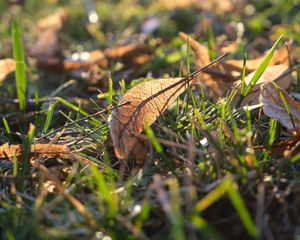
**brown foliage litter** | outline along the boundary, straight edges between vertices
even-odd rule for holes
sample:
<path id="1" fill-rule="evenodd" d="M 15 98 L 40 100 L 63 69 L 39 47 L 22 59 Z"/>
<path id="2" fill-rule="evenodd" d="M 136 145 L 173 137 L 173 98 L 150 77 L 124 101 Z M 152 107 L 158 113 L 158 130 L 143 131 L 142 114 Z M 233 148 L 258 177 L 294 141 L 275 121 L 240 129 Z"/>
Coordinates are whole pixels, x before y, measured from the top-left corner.
<path id="1" fill-rule="evenodd" d="M 15 70 L 15 61 L 12 59 L 3 59 L 1 60 L 0 61 L 0 82 L 4 80 L 7 76 L 9 74 Z"/>

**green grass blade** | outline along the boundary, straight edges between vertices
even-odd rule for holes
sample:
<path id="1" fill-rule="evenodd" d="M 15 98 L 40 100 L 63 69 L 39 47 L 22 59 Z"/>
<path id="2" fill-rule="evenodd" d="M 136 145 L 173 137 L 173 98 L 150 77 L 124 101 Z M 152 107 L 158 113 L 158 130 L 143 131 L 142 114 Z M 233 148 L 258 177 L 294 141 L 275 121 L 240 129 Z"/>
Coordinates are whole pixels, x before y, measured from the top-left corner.
<path id="1" fill-rule="evenodd" d="M 196 203 L 195 207 L 195 211 L 197 212 L 201 212 L 208 208 L 210 206 L 217 201 L 226 193 L 227 189 L 227 180 L 225 180 L 217 187 L 209 193 L 206 196 Z"/>
<path id="2" fill-rule="evenodd" d="M 241 87 L 240 92 L 243 93 L 245 88 L 245 81 L 246 71 L 246 67 L 247 53 L 244 53 L 243 64 L 241 79 Z"/>
<path id="3" fill-rule="evenodd" d="M 272 58 L 274 53 L 280 42 L 282 38 L 282 35 L 281 35 L 274 44 L 271 49 L 265 57 L 261 63 L 259 67 L 256 71 L 250 82 L 246 87 L 244 91 L 241 95 L 241 98 L 238 105 L 240 105 L 241 101 L 248 95 L 259 79 L 264 72 Z"/>
<path id="4" fill-rule="evenodd" d="M 219 240 L 223 239 L 221 235 L 212 228 L 207 222 L 207 221 L 199 216 L 195 215 L 193 215 L 191 219 L 191 223 L 197 228 L 201 230 L 205 235 L 205 238 L 206 236 L 208 240 L 209 239 Z"/>
<path id="5" fill-rule="evenodd" d="M 207 31 L 208 35 L 208 44 L 210 59 L 213 60 L 216 58 L 215 45 L 214 35 L 213 30 L 211 26 L 209 26 Z"/>
<path id="6" fill-rule="evenodd" d="M 113 187 L 109 187 L 102 173 L 93 165 L 91 165 L 90 168 L 96 181 L 99 197 L 103 198 L 103 199 L 106 203 L 108 207 L 107 211 L 108 213 L 108 218 L 112 218 L 117 214 L 118 208 L 118 200 L 117 195 L 113 193 L 114 191 L 115 190 L 111 188 Z M 101 199 L 99 199 L 100 201 L 101 203 Z"/>
<path id="7" fill-rule="evenodd" d="M 278 121 L 275 119 L 270 119 L 270 125 L 269 134 L 268 141 L 266 145 L 269 149 L 271 147 L 276 137 L 277 133 Z"/>
<path id="8" fill-rule="evenodd" d="M 4 117 L 2 118 L 5 129 L 8 135 L 9 135 L 10 141 L 12 141 L 12 139 L 11 130 L 9 125 L 6 119 Z"/>
<path id="9" fill-rule="evenodd" d="M 15 238 L 13 232 L 10 230 L 6 230 L 6 236 L 8 240 L 15 240 Z"/>
<path id="10" fill-rule="evenodd" d="M 89 116 L 91 114 L 89 114 L 80 108 L 69 102 L 62 98 L 58 97 L 57 96 L 57 100 L 61 103 L 65 105 L 75 111 L 85 116 Z M 91 120 L 92 120 L 91 123 L 97 126 L 101 126 L 104 124 L 100 123 L 102 122 L 96 119 L 97 118 L 92 117 Z"/>
<path id="11" fill-rule="evenodd" d="M 16 155 L 16 153 L 14 153 L 13 162 L 13 175 L 15 178 L 18 174 L 18 159 Z"/>
<path id="12" fill-rule="evenodd" d="M 163 151 L 163 149 L 159 142 L 157 140 L 152 129 L 150 129 L 152 128 L 148 126 L 145 128 L 145 132 L 146 134 L 149 138 L 151 140 L 152 144 L 158 153 L 162 153 Z"/>
<path id="13" fill-rule="evenodd" d="M 298 70 L 297 73 L 296 88 L 296 92 L 300 92 L 300 70 Z"/>
<path id="14" fill-rule="evenodd" d="M 50 104 L 48 109 L 47 111 L 47 115 L 43 130 L 44 135 L 48 130 L 51 124 L 53 116 L 53 112 L 55 107 L 55 104 Z"/>
<path id="15" fill-rule="evenodd" d="M 18 22 L 14 20 L 12 26 L 12 33 L 13 53 L 16 64 L 15 76 L 16 80 L 17 92 L 19 102 L 19 106 L 21 111 L 24 111 L 26 107 L 26 89 L 27 85 L 26 74 L 26 69 L 24 57 L 24 53 L 23 46 L 21 38 L 20 26 Z"/>
<path id="16" fill-rule="evenodd" d="M 246 118 L 246 122 L 247 130 L 248 132 L 252 132 L 252 126 L 251 117 L 251 113 L 248 107 L 246 107 L 245 110 Z"/>
<path id="17" fill-rule="evenodd" d="M 296 127 L 292 114 L 290 107 L 285 98 L 281 90 L 278 89 L 279 94 L 280 97 L 289 116 L 291 120 L 292 126 L 293 124 L 294 129 L 296 129 Z M 278 88 L 278 87 L 274 82 L 274 85 Z"/>
<path id="18" fill-rule="evenodd" d="M 172 211 L 173 218 L 171 219 L 172 225 L 172 239 L 178 240 L 182 240 L 186 239 L 184 231 L 184 218 L 181 210 L 180 203 L 180 190 L 178 181 L 174 178 L 175 179 L 170 179 L 166 182 L 170 190 L 170 199 L 169 203 Z"/>
<path id="19" fill-rule="evenodd" d="M 111 106 L 113 102 L 113 93 L 114 95 L 113 90 L 113 81 L 110 75 L 109 77 L 109 87 L 108 91 L 109 89 L 108 94 L 108 104 Z"/>
<path id="20" fill-rule="evenodd" d="M 125 94 L 126 90 L 126 84 L 125 79 L 122 79 L 121 82 L 121 93 L 124 94 Z"/>
<path id="21" fill-rule="evenodd" d="M 231 179 L 230 181 L 229 179 L 227 192 L 231 201 L 239 216 L 245 228 L 250 236 L 255 237 L 257 236 L 257 232 L 256 227 L 245 205 L 243 200 L 240 195 L 236 189 L 235 184 Z"/>
<path id="22" fill-rule="evenodd" d="M 186 52 L 187 50 L 186 54 L 187 60 L 187 64 L 188 78 L 190 75 L 190 47 L 189 36 L 187 39 L 187 45 L 186 48 L 187 46 Z"/>
<path id="23" fill-rule="evenodd" d="M 293 163 L 294 163 L 299 161 L 300 159 L 300 153 L 298 153 L 289 160 Z"/>

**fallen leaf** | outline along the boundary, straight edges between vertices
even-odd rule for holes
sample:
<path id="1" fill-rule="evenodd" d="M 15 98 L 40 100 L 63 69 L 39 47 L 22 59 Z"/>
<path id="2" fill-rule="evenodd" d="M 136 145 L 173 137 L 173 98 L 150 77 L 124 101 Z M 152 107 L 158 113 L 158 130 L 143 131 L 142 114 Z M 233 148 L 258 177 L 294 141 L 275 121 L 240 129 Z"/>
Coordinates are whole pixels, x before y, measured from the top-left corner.
<path id="1" fill-rule="evenodd" d="M 3 59 L 1 60 L 0 61 L 0 82 L 4 80 L 5 80 L 6 76 L 15 70 L 15 61 L 12 59 Z"/>
<path id="2" fill-rule="evenodd" d="M 296 135 L 291 137 L 292 138 L 287 139 L 272 145 L 271 150 L 271 154 L 274 155 L 279 156 L 283 156 L 289 159 L 291 158 L 298 153 L 299 153 L 300 147 L 299 143 L 300 139 L 300 135 L 297 133 Z"/>
<path id="3" fill-rule="evenodd" d="M 202 83 L 206 89 L 206 95 L 212 97 L 213 100 L 217 101 L 219 97 L 223 97 L 228 91 L 235 86 L 234 82 L 241 78 L 241 75 L 243 67 L 243 60 L 236 60 L 232 59 L 234 60 L 230 60 L 219 62 L 210 68 L 203 71 L 199 76 L 200 83 Z M 184 33 L 180 32 L 179 35 L 180 38 L 186 42 L 188 38 L 192 50 L 195 54 L 195 64 L 199 69 L 210 62 L 209 51 L 207 46 L 202 44 L 190 37 Z M 281 65 L 289 66 L 289 50 L 291 47 L 291 42 L 287 42 L 287 46 L 284 47 L 276 51 L 269 65 L 270 66 L 282 64 Z M 265 56 L 262 56 L 256 59 L 247 60 L 246 65 L 246 73 L 247 75 L 251 73 L 257 69 L 260 65 Z"/>
<path id="4" fill-rule="evenodd" d="M 186 34 L 182 32 L 179 32 L 178 36 L 184 41 L 186 42 L 189 41 L 189 44 L 195 55 L 195 63 L 197 67 L 202 67 L 206 65 L 211 62 L 210 57 L 208 47 L 200 43 L 194 39 L 190 37 Z"/>
<path id="5" fill-rule="evenodd" d="M 69 58 L 64 60 L 58 57 L 47 58 L 43 58 L 39 59 L 38 64 L 39 67 L 43 69 L 54 71 L 70 71 L 83 70 L 87 70 L 96 65 L 103 69 L 107 69 L 107 68 L 109 64 L 108 60 L 104 54 L 101 50 L 96 50 L 89 52 L 77 53 L 73 54 L 72 58 Z"/>
<path id="6" fill-rule="evenodd" d="M 37 64 L 40 68 L 52 70 L 56 68 L 55 64 L 58 63 L 61 69 L 62 61 L 62 57 L 61 50 L 59 46 L 58 37 L 58 33 L 61 29 L 68 16 L 68 13 L 66 9 L 60 8 L 51 15 L 38 21 L 37 26 L 38 31 L 37 36 L 37 42 L 32 48 L 30 52 L 37 60 Z"/>
<path id="7" fill-rule="evenodd" d="M 223 13 L 226 12 L 232 11 L 234 6 L 232 2 L 233 1 L 227 0 L 220 1 L 216 0 L 212 0 L 208 1 L 204 0 L 171 0 L 173 1 L 165 0 L 158 0 L 157 3 L 161 9 L 162 8 L 169 10 L 169 11 L 177 9 L 186 8 L 192 6 L 205 11 L 215 11 Z"/>
<path id="8" fill-rule="evenodd" d="M 187 81 L 181 82 L 182 78 L 171 78 L 169 79 L 161 79 L 140 83 L 128 91 L 124 96 L 120 102 L 120 104 L 128 102 L 130 103 L 112 111 L 111 118 L 109 122 L 110 131 L 114 146 L 116 156 L 120 159 L 126 159 L 137 141 L 136 135 L 140 134 L 146 126 L 154 123 L 158 116 L 162 114 L 177 98 L 180 94 L 186 90 L 187 86 Z"/>
<path id="9" fill-rule="evenodd" d="M 38 60 L 38 66 L 43 69 L 54 71 L 66 71 L 83 70 L 87 70 L 96 65 L 103 69 L 107 69 L 109 65 L 110 61 L 115 60 L 121 61 L 126 65 L 130 65 L 139 66 L 147 62 L 151 59 L 151 55 L 152 51 L 148 45 L 144 44 L 129 44 L 122 46 L 114 46 L 105 50 L 104 52 L 100 50 L 95 50 L 90 52 L 76 53 L 77 56 L 76 59 L 67 59 L 63 60 L 58 57 L 48 57 L 50 58 L 40 57 Z M 46 49 L 50 47 L 45 47 Z"/>
<path id="10" fill-rule="evenodd" d="M 158 4 L 160 8 L 163 8 L 169 10 L 169 11 L 182 8 L 189 7 L 189 6 L 194 4 L 195 2 L 195 0 L 175 0 L 171 1 L 165 0 L 158 0 L 157 2 L 157 6 Z"/>
<path id="11" fill-rule="evenodd" d="M 57 32 L 57 30 L 52 28 L 49 28 L 40 34 L 39 38 L 36 43 L 31 50 L 31 54 L 35 57 L 38 58 L 38 61 L 44 61 L 49 58 L 55 57 L 59 52 Z"/>
<path id="12" fill-rule="evenodd" d="M 284 89 L 288 89 L 292 83 L 292 78 L 290 69 L 287 66 L 283 65 L 277 65 L 273 66 L 268 66 L 256 84 L 253 88 L 249 95 L 247 95 L 243 101 L 242 100 L 241 106 L 250 105 L 254 105 L 259 103 L 259 100 L 260 86 L 265 83 L 270 83 L 274 82 L 275 83 L 280 87 Z M 256 72 L 252 72 L 252 73 L 246 76 L 244 80 L 246 86 L 249 84 L 253 77 L 255 73 Z M 241 84 L 241 80 L 239 80 L 234 83 L 233 87 L 239 89 L 240 89 Z M 237 93 L 232 103 L 235 105 L 239 99 L 240 95 L 238 94 Z"/>
<path id="13" fill-rule="evenodd" d="M 292 47 L 290 42 L 287 42 L 287 46 L 281 48 L 276 51 L 275 52 L 269 64 L 269 66 L 277 65 L 282 64 L 288 66 L 289 66 L 289 53 L 288 48 Z M 247 70 L 248 72 L 250 71 L 251 72 L 257 69 L 260 65 L 262 61 L 265 57 L 265 55 L 264 55 L 260 57 L 259 58 L 247 60 L 246 65 Z M 229 60 L 225 62 L 230 66 L 234 66 L 239 69 L 241 70 L 243 67 L 243 60 Z"/>
<path id="14" fill-rule="evenodd" d="M 106 55 L 109 60 L 118 60 L 122 61 L 125 65 L 140 65 L 150 60 L 150 56 L 152 52 L 151 48 L 146 44 L 142 43 L 139 43 L 135 44 L 129 44 L 122 46 L 114 46 L 105 50 L 104 53 Z"/>
<path id="15" fill-rule="evenodd" d="M 284 126 L 289 130 L 298 129 L 300 128 L 300 102 L 296 101 L 290 97 L 288 93 L 281 88 L 272 83 L 266 83 L 260 86 L 260 96 L 259 100 L 263 105 L 263 109 L 264 113 L 268 116 L 276 119 Z M 288 109 L 285 107 L 288 106 Z"/>
<path id="16" fill-rule="evenodd" d="M 238 47 L 238 42 L 234 41 L 235 42 L 230 42 L 223 44 L 222 42 L 221 44 L 217 46 L 217 48 L 219 51 L 219 52 L 224 54 L 225 53 L 235 53 L 237 51 Z"/>
<path id="17" fill-rule="evenodd" d="M 92 66 L 95 65 L 105 69 L 107 68 L 109 63 L 108 62 L 106 55 L 100 50 L 95 50 L 93 51 L 73 54 L 72 59 L 68 59 L 64 61 L 63 66 L 64 64 L 64 70 L 66 71 L 83 69 L 87 69 Z"/>
<path id="18" fill-rule="evenodd" d="M 39 29 L 40 30 L 46 30 L 50 28 L 57 30 L 60 30 L 62 27 L 68 16 L 68 12 L 66 9 L 62 8 L 56 10 L 53 14 L 38 21 L 37 26 Z"/>

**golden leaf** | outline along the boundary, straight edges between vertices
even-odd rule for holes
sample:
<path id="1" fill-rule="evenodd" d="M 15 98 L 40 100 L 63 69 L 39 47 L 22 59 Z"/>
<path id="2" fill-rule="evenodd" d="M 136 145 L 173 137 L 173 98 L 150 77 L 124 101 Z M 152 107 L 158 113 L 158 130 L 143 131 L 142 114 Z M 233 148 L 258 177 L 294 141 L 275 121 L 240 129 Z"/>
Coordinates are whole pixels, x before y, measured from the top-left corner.
<path id="1" fill-rule="evenodd" d="M 147 125 L 149 126 L 154 123 L 157 118 L 168 108 L 187 87 L 187 83 L 188 81 L 181 78 L 172 78 L 168 79 L 161 79 L 140 83 L 128 91 L 119 103 L 122 104 L 128 102 L 130 103 L 122 106 L 112 111 L 111 118 L 109 125 L 116 155 L 120 159 L 126 159 L 137 141 L 136 135 L 140 134 Z"/>

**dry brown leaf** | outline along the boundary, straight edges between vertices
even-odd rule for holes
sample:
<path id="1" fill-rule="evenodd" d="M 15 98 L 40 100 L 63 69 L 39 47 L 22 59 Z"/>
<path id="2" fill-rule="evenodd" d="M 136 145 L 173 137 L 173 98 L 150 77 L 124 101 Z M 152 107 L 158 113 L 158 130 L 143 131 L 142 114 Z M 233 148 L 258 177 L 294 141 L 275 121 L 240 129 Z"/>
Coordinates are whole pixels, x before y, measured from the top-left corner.
<path id="1" fill-rule="evenodd" d="M 64 159 L 69 158 L 70 154 L 70 150 L 69 149 L 66 145 L 50 144 L 34 144 L 36 145 L 31 145 L 30 152 L 30 156 L 34 156 L 36 155 L 40 157 L 47 158 L 60 158 Z M 0 146 L 0 160 L 3 159 L 12 159 L 15 155 L 18 159 L 22 156 L 23 152 L 23 145 L 10 145 L 6 143 Z"/>
<path id="2" fill-rule="evenodd" d="M 261 86 L 260 96 L 259 100 L 263 105 L 263 109 L 264 113 L 268 116 L 276 119 L 284 126 L 289 130 L 298 129 L 300 128 L 300 102 L 293 100 L 286 91 L 279 87 L 274 85 L 273 83 L 266 83 Z M 291 114 L 290 116 L 285 106 L 284 102 L 285 100 Z"/>
<path id="3" fill-rule="evenodd" d="M 60 30 L 62 27 L 68 16 L 68 12 L 66 9 L 62 8 L 61 8 L 57 10 L 53 13 L 53 14 L 38 21 L 37 25 L 40 30 L 45 30 L 51 28 L 56 30 Z"/>
<path id="4" fill-rule="evenodd" d="M 287 47 L 291 47 L 290 46 L 286 46 L 281 48 L 276 51 L 275 52 L 269 64 L 269 66 L 277 65 L 282 64 L 288 66 L 289 66 L 289 52 L 287 48 Z M 260 57 L 259 58 L 247 60 L 246 65 L 247 71 L 250 72 L 254 71 L 254 70 L 258 69 L 258 68 L 265 57 L 265 55 L 264 55 Z M 229 60 L 225 62 L 230 66 L 235 67 L 238 69 L 242 70 L 243 66 L 243 60 Z M 287 43 L 290 44 L 292 43 Z"/>
<path id="5" fill-rule="evenodd" d="M 184 8 L 189 6 L 195 3 L 195 0 L 171 0 L 173 1 L 165 0 L 158 0 L 157 3 L 158 4 L 160 8 L 162 8 L 166 9 L 170 11 L 171 10 L 182 8 Z"/>
<path id="6" fill-rule="evenodd" d="M 195 58 L 195 63 L 198 68 L 202 67 L 210 62 L 208 46 L 201 44 L 197 41 L 185 34 L 180 31 L 179 36 L 182 40 L 187 41 L 187 38 L 189 38 L 191 48 L 195 54 L 196 60 Z M 240 77 L 243 66 L 243 60 L 235 60 L 234 59 L 221 62 L 207 70 L 207 72 L 212 74 L 218 70 L 223 74 L 230 72 L 237 72 Z M 289 66 L 289 51 L 287 50 L 291 48 L 291 42 L 287 42 L 286 46 L 281 48 L 275 52 L 273 57 L 268 66 L 283 64 Z M 264 55 L 256 59 L 251 59 L 247 60 L 246 67 L 246 72 L 249 73 L 255 71 L 260 65 L 265 56 Z M 219 50 L 222 52 L 222 49 Z M 210 70 L 213 69 L 213 71 Z"/>
<path id="7" fill-rule="evenodd" d="M 241 78 L 241 75 L 243 67 L 243 60 L 227 60 L 216 64 L 210 68 L 203 71 L 203 73 L 199 75 L 200 82 L 206 87 L 206 94 L 211 97 L 216 101 L 219 97 L 223 97 L 234 85 L 235 81 Z M 209 54 L 208 47 L 200 43 L 183 33 L 179 33 L 180 38 L 186 42 L 189 37 L 189 42 L 192 50 L 195 54 L 195 63 L 198 68 L 200 68 L 210 62 L 210 58 Z M 291 43 L 289 41 L 286 46 L 282 48 L 275 52 L 269 66 L 282 64 L 288 66 L 289 64 L 289 53 L 288 49 L 291 47 Z M 265 56 L 263 56 L 256 59 L 247 60 L 246 67 L 246 74 L 249 74 L 257 69 L 261 63 Z"/>
<path id="8" fill-rule="evenodd" d="M 136 65 L 143 64 L 147 61 L 150 60 L 150 56 L 152 52 L 151 48 L 146 44 L 143 44 L 139 43 L 137 44 L 130 44 L 122 46 L 116 46 L 106 49 L 104 52 L 108 59 L 111 59 L 116 60 L 114 59 L 120 60 L 126 65 Z"/>
<path id="9" fill-rule="evenodd" d="M 221 43 L 218 47 L 217 45 L 217 49 L 219 50 L 219 52 L 224 54 L 225 53 L 235 53 L 237 51 L 238 47 L 238 42 L 234 41 L 235 42 L 228 42 L 224 44 Z"/>
<path id="10" fill-rule="evenodd" d="M 1 60 L 0 61 L 0 82 L 4 80 L 5 80 L 6 76 L 15 70 L 15 61 L 12 59 L 3 59 Z"/>
<path id="11" fill-rule="evenodd" d="M 146 126 L 154 123 L 158 116 L 164 112 L 177 98 L 182 92 L 184 92 L 187 86 L 187 81 L 181 82 L 182 78 L 171 78 L 169 79 L 161 79 L 140 83 L 128 91 L 124 96 L 120 102 L 120 104 L 128 102 L 130 103 L 112 111 L 111 118 L 109 122 L 110 131 L 114 146 L 116 156 L 120 159 L 126 159 L 137 141 L 136 135 L 140 134 Z"/>
<path id="12" fill-rule="evenodd" d="M 190 37 L 186 34 L 182 32 L 179 32 L 178 36 L 184 41 L 186 42 L 189 41 L 190 46 L 193 51 L 195 55 L 195 63 L 197 67 L 202 67 L 206 65 L 211 62 L 210 57 L 208 47 L 200 43 L 194 39 Z"/>
<path id="13" fill-rule="evenodd" d="M 84 59 L 79 59 L 75 61 L 69 59 L 63 60 L 58 57 L 54 57 L 46 58 L 42 57 L 38 59 L 38 66 L 43 69 L 54 71 L 70 71 L 86 69 L 96 65 L 103 69 L 107 68 L 110 60 L 118 60 L 122 61 L 126 65 L 131 65 L 138 66 L 143 64 L 151 59 L 151 50 L 149 46 L 145 44 L 127 44 L 129 45 L 112 47 L 107 49 L 103 52 L 100 50 L 96 50 L 89 52 L 85 52 L 84 54 L 89 56 Z"/>
<path id="14" fill-rule="evenodd" d="M 296 155 L 300 150 L 300 144 L 299 146 L 300 137 L 299 132 L 295 132 L 297 133 L 286 139 L 272 145 L 271 150 L 269 150 L 272 155 L 284 157 L 287 159 L 289 159 Z M 256 146 L 255 149 L 260 149 L 263 151 L 267 151 L 266 147 L 264 146 Z"/>
<path id="15" fill-rule="evenodd" d="M 108 67 L 108 61 L 104 53 L 100 50 L 96 50 L 89 52 L 85 52 L 86 57 L 85 58 L 85 59 L 80 58 L 76 61 L 69 60 L 65 60 L 63 66 L 64 64 L 64 70 L 66 71 L 70 71 L 82 69 L 87 69 L 92 66 L 95 65 L 105 69 Z"/>
<path id="16" fill-rule="evenodd" d="M 199 74 L 200 82 L 205 86 L 206 90 L 206 95 L 212 97 L 216 101 L 219 97 L 224 96 L 225 93 L 230 89 L 232 85 L 232 81 L 231 77 L 232 75 L 226 73 L 231 73 L 227 69 L 223 69 L 224 63 L 222 63 L 218 63 L 214 66 L 213 66 Z M 206 65 L 211 61 L 210 58 L 208 47 L 200 43 L 182 32 L 180 32 L 179 37 L 185 42 L 189 41 L 190 46 L 195 55 L 195 62 L 196 66 L 200 68 Z M 211 74 L 206 73 L 206 71 L 210 72 Z M 222 80 L 226 78 L 226 81 Z"/>
<path id="17" fill-rule="evenodd" d="M 108 67 L 109 63 L 106 57 L 102 51 L 100 50 L 96 50 L 89 52 L 85 52 L 86 57 L 83 59 L 79 58 L 77 61 L 69 59 L 63 60 L 62 59 L 58 57 L 44 58 L 39 59 L 38 64 L 39 68 L 40 68 L 53 71 L 67 71 L 84 70 L 89 69 L 94 66 L 98 66 L 103 69 L 105 69 Z"/>
<path id="18" fill-rule="evenodd" d="M 44 61 L 49 58 L 56 56 L 59 51 L 58 43 L 57 30 L 52 28 L 49 28 L 40 34 L 39 38 L 36 43 L 31 50 L 31 54 L 39 59 L 39 60 Z"/>
<path id="19" fill-rule="evenodd" d="M 202 10 L 207 11 L 215 11 L 224 13 L 225 12 L 232 11 L 234 6 L 232 2 L 233 1 L 227 0 L 220 1 L 216 0 L 208 0 L 210 1 L 204 0 L 171 0 L 173 1 L 165 0 L 158 0 L 156 1 L 160 8 L 163 8 L 169 10 L 173 10 L 182 8 L 186 8 L 191 6 L 196 7 Z"/>
<path id="20" fill-rule="evenodd" d="M 259 103 L 259 100 L 260 86 L 265 83 L 270 83 L 274 82 L 280 87 L 284 89 L 288 89 L 292 83 L 292 78 L 290 70 L 287 66 L 283 65 L 277 65 L 273 66 L 270 66 L 266 68 L 266 69 L 256 84 L 253 88 L 250 94 L 243 100 L 241 104 L 242 106 L 247 105 L 254 105 Z M 253 73 L 252 73 L 245 77 L 245 82 L 246 86 L 249 84 L 255 73 L 254 71 Z M 239 89 L 241 84 L 241 80 L 234 82 L 234 87 L 238 88 Z M 239 98 L 239 94 L 236 94 L 234 101 L 233 99 L 233 104 L 236 104 Z"/>

